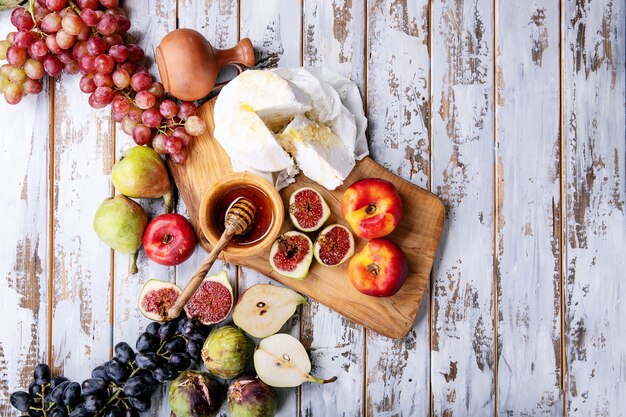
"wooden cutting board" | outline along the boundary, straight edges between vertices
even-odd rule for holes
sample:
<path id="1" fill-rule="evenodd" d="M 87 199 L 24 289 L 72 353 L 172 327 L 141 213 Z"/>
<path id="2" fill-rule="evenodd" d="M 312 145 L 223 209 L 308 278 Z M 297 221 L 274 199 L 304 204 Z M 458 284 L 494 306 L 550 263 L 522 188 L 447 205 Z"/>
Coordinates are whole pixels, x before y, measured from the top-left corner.
<path id="1" fill-rule="evenodd" d="M 409 274 L 404 285 L 394 296 L 385 298 L 367 296 L 360 293 L 348 282 L 348 262 L 336 268 L 325 267 L 313 260 L 308 278 L 303 281 L 283 277 L 273 271 L 268 261 L 269 249 L 258 256 L 241 258 L 226 255 L 222 260 L 256 270 L 295 290 L 312 298 L 358 323 L 383 335 L 393 338 L 401 338 L 409 332 L 416 317 L 435 257 L 444 221 L 444 205 L 435 195 L 396 176 L 371 159 L 367 157 L 358 162 L 343 186 L 333 191 L 329 191 L 300 174 L 294 183 L 279 192 L 287 208 L 289 196 L 295 189 L 307 186 L 318 190 L 330 206 L 332 214 L 326 224 L 339 223 L 348 226 L 341 216 L 341 196 L 346 187 L 359 179 L 371 177 L 383 178 L 395 184 L 403 200 L 404 214 L 399 226 L 387 238 L 399 245 L 407 256 L 409 267 Z M 200 202 L 204 192 L 223 176 L 232 172 L 230 160 L 221 146 L 212 136 L 214 128 L 213 117 L 214 98 L 199 109 L 199 115 L 207 122 L 208 132 L 192 141 L 189 147 L 189 158 L 184 165 L 169 163 L 174 180 L 189 211 L 191 220 L 203 246 L 210 251 L 210 244 L 203 236 L 198 223 Z M 366 241 L 355 235 L 357 252 L 365 245 Z M 282 231 L 294 229 L 287 216 Z M 316 236 L 313 232 L 310 237 L 313 242 Z"/>

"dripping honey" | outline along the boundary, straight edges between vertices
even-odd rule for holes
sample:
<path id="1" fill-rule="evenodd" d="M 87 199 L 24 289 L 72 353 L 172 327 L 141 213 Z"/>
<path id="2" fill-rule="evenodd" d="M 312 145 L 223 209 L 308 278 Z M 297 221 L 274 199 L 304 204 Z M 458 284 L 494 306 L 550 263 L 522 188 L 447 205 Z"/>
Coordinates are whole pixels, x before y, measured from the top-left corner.
<path id="1" fill-rule="evenodd" d="M 265 192 L 253 185 L 242 185 L 229 188 L 217 197 L 213 214 L 213 221 L 220 234 L 224 232 L 225 228 L 225 224 L 226 214 L 232 205 L 241 198 L 247 198 L 255 205 L 257 210 L 255 218 L 249 230 L 242 234 L 233 236 L 231 240 L 231 244 L 242 246 L 252 245 L 262 240 L 268 233 L 274 221 L 274 217 L 272 209 L 270 205 L 270 199 Z"/>

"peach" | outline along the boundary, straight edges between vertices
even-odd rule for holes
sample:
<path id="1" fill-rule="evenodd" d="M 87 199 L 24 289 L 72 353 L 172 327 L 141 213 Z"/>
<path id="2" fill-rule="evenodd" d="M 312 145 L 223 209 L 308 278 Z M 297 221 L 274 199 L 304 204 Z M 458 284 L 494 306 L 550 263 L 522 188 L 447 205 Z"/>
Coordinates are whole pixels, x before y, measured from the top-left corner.
<path id="1" fill-rule="evenodd" d="M 386 297 L 395 295 L 404 283 L 408 274 L 408 265 L 406 257 L 402 250 L 394 243 L 386 239 L 375 239 L 368 242 L 361 251 L 354 255 L 349 264 L 348 271 L 350 280 L 353 286 L 360 292 L 367 295 L 381 297 Z"/>
<path id="2" fill-rule="evenodd" d="M 353 183 L 342 195 L 342 214 L 356 235 L 366 239 L 373 239 L 385 236 L 392 232 L 398 224 L 402 216 L 402 201 L 396 188 L 391 182 L 377 178 L 366 178 Z"/>

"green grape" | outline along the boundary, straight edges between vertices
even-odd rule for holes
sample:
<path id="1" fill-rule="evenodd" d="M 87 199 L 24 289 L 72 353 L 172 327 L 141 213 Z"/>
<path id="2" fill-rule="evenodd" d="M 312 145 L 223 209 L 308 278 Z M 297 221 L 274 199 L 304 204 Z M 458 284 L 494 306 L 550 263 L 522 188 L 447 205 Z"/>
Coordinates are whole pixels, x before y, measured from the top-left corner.
<path id="1" fill-rule="evenodd" d="M 0 60 L 6 60 L 7 58 L 7 51 L 11 44 L 9 41 L 5 40 L 1 40 L 0 43 Z"/>
<path id="2" fill-rule="evenodd" d="M 4 94 L 4 92 L 7 86 L 11 83 L 7 76 L 0 75 L 0 94 Z"/>
<path id="3" fill-rule="evenodd" d="M 22 83 L 26 80 L 27 76 L 25 71 L 21 68 L 13 68 L 9 74 L 9 78 L 12 82 L 17 83 Z"/>
<path id="4" fill-rule="evenodd" d="M 5 64 L 0 67 L 0 76 L 3 76 L 7 78 L 12 69 L 15 68 L 13 65 L 9 64 Z"/>
<path id="5" fill-rule="evenodd" d="M 10 104 L 18 104 L 22 99 L 24 95 L 24 89 L 22 84 L 10 83 L 4 88 L 4 92 L 5 100 Z"/>

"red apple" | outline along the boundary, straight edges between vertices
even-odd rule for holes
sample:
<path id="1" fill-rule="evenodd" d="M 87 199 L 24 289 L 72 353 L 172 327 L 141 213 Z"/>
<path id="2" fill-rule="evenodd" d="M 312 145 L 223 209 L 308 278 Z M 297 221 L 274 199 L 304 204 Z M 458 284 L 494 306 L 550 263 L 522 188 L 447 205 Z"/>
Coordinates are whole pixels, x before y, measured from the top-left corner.
<path id="1" fill-rule="evenodd" d="M 373 239 L 385 236 L 392 232 L 398 224 L 402 216 L 402 201 L 396 188 L 391 182 L 377 178 L 366 178 L 353 183 L 342 195 L 342 212 L 343 216 L 356 234 L 365 239 Z"/>
<path id="2" fill-rule="evenodd" d="M 361 251 L 354 255 L 349 264 L 348 271 L 350 280 L 353 286 L 361 293 L 372 296 L 385 297 L 391 296 L 398 292 L 398 291 L 404 283 L 408 274 L 408 266 L 406 256 L 398 246 L 392 242 L 386 239 L 375 239 L 368 242 Z"/>
<path id="3" fill-rule="evenodd" d="M 144 250 L 148 258 L 159 264 L 169 266 L 179 265 L 190 257 L 194 251 L 196 244 L 196 237 L 192 227 L 186 218 L 179 214 L 171 213 L 159 215 L 150 222 L 146 228 L 143 237 L 143 244 Z"/>

